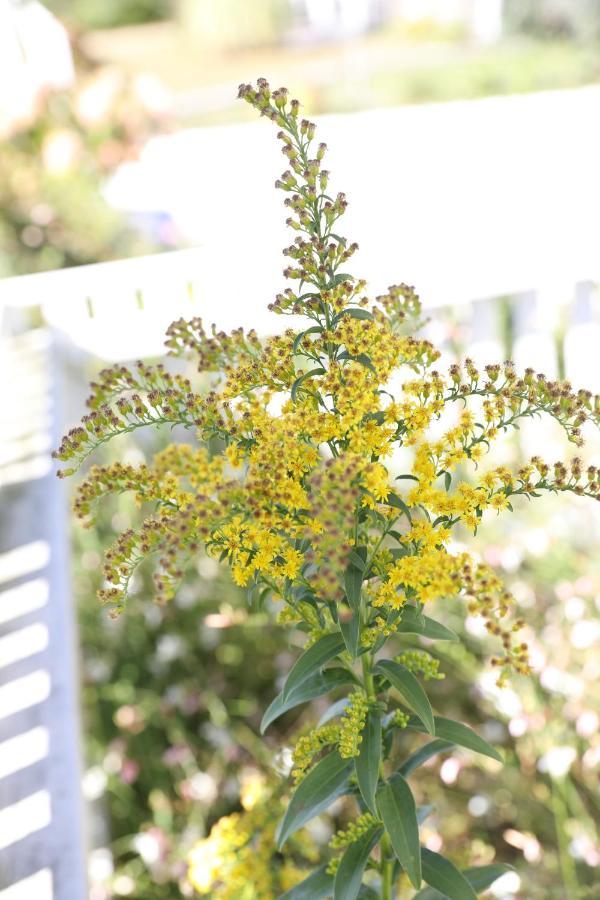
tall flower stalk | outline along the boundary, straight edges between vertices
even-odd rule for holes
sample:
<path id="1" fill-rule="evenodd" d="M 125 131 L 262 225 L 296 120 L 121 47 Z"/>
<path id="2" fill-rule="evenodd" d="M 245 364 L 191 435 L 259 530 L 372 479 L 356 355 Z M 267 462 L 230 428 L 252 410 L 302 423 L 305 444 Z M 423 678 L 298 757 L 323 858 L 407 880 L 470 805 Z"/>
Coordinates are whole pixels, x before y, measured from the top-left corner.
<path id="1" fill-rule="evenodd" d="M 116 613 L 124 606 L 136 566 L 149 555 L 156 559 L 155 582 L 159 601 L 172 599 L 186 568 L 202 550 L 229 563 L 235 583 L 246 587 L 252 605 L 280 604 L 279 619 L 305 634 L 305 647 L 263 718 L 262 731 L 289 709 L 334 691 L 338 697 L 316 728 L 299 738 L 293 752 L 293 791 L 274 838 L 280 848 L 339 797 L 350 796 L 356 804 L 356 818 L 332 839 L 332 858 L 284 894 L 286 898 L 396 897 L 400 888 L 420 892 L 423 881 L 451 900 L 473 899 L 505 870 L 499 864 L 464 870 L 420 844 L 419 828 L 431 810 L 416 805 L 410 783 L 421 764 L 458 746 L 500 761 L 499 753 L 466 725 L 435 714 L 422 683 L 440 677 L 436 658 L 425 649 L 402 649 L 402 635 L 421 636 L 431 642 L 457 640 L 451 631 L 424 612 L 434 601 L 464 598 L 470 615 L 480 615 L 500 646 L 493 660 L 500 684 L 513 672 L 528 674 L 527 645 L 517 636 L 523 621 L 512 618 L 513 600 L 493 570 L 450 546 L 456 526 L 476 531 L 484 514 L 512 510 L 515 499 L 564 490 L 599 499 L 600 476 L 577 457 L 568 464 L 533 458 L 515 471 L 488 462 L 492 442 L 523 419 L 544 414 L 554 418 L 578 447 L 584 422 L 600 423 L 600 398 L 527 370 L 520 376 L 510 362 L 478 369 L 470 359 L 444 373 L 434 368 L 440 353 L 419 336 L 421 305 L 413 288 L 401 283 L 370 302 L 363 283 L 346 270 L 357 248 L 338 233 L 347 198 L 329 193 L 329 173 L 322 167 L 327 145 L 314 143 L 315 125 L 300 116 L 299 103 L 260 79 L 256 87 L 241 85 L 240 96 L 276 125 L 288 168 L 275 183 L 284 193 L 295 241 L 283 251 L 289 262 L 283 274 L 294 283 L 270 305 L 275 314 L 304 319 L 306 324 L 262 341 L 254 332 L 206 333 L 200 319 L 173 322 L 166 343 L 173 354 L 195 359 L 205 385 L 208 372 L 214 383 L 206 390 L 160 365 L 107 368 L 92 387 L 88 416 L 66 436 L 56 454 L 70 475 L 102 442 L 144 426 L 184 425 L 198 440 L 172 444 L 146 465 L 93 466 L 77 492 L 76 513 L 89 522 L 96 502 L 110 492 L 132 491 L 149 512 L 139 529 L 124 531 L 105 557 L 103 599 Z M 396 451 L 402 447 L 413 451 L 409 470 L 399 469 Z M 217 896 L 235 896 L 216 876 L 209 888 Z M 428 736 L 415 746 L 414 734 Z"/>

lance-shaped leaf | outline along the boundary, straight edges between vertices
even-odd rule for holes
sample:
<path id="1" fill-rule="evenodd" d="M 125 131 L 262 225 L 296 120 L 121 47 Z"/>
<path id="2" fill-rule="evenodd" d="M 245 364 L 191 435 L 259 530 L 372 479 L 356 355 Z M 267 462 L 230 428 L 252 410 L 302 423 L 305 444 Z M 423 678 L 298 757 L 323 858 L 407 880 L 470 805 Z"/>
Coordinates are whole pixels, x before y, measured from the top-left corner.
<path id="1" fill-rule="evenodd" d="M 316 376 L 325 374 L 325 370 L 321 367 L 317 367 L 301 375 L 295 380 L 291 388 L 290 394 L 292 401 L 296 401 L 298 390 L 307 380 Z"/>
<path id="2" fill-rule="evenodd" d="M 376 665 L 375 671 L 383 675 L 387 680 L 401 695 L 410 708 L 414 711 L 430 734 L 436 734 L 433 714 L 429 700 L 418 679 L 405 667 L 391 660 L 383 660 Z"/>
<path id="3" fill-rule="evenodd" d="M 411 510 L 403 499 L 393 492 L 390 492 L 384 502 L 388 506 L 401 510 L 408 520 L 412 523 L 412 517 Z"/>
<path id="4" fill-rule="evenodd" d="M 303 652 L 290 671 L 282 690 L 283 699 L 286 703 L 292 692 L 317 671 L 321 669 L 324 664 L 335 657 L 345 649 L 345 642 L 340 632 L 325 635 Z"/>
<path id="5" fill-rule="evenodd" d="M 462 874 L 473 889 L 478 893 L 485 890 L 489 887 L 499 878 L 506 873 L 514 870 L 511 865 L 499 864 L 493 864 L 468 868 L 463 870 Z M 416 894 L 413 900 L 446 900 L 447 895 L 442 893 L 433 887 L 426 887 Z"/>
<path id="6" fill-rule="evenodd" d="M 317 725 L 319 728 L 323 725 L 342 714 L 345 710 L 349 701 L 349 697 L 343 697 L 331 704 L 323 713 L 319 719 Z"/>
<path id="7" fill-rule="evenodd" d="M 420 888 L 422 878 L 421 867 L 421 858 L 419 838 L 419 828 L 415 802 L 408 783 L 400 776 L 396 776 L 393 781 L 380 788 L 377 794 L 377 802 L 382 820 L 391 842 L 395 855 L 405 870 L 412 884 L 416 889 Z"/>
<path id="8" fill-rule="evenodd" d="M 277 900 L 319 900 L 331 896 L 333 887 L 333 875 L 327 873 L 326 870 L 327 865 L 325 863 L 301 882 L 280 896 Z"/>
<path id="9" fill-rule="evenodd" d="M 435 733 L 438 738 L 485 755 L 499 762 L 503 761 L 499 752 L 470 728 L 460 723 L 444 717 L 435 716 Z M 423 725 L 415 716 L 411 716 L 408 723 L 407 727 L 417 731 L 424 731 Z"/>
<path id="10" fill-rule="evenodd" d="M 344 620 L 340 613 L 340 629 L 347 649 L 353 659 L 357 657 L 359 648 L 360 630 L 360 614 L 358 610 L 355 610 Z M 350 612 L 345 607 L 344 612 Z"/>
<path id="11" fill-rule="evenodd" d="M 471 867 L 462 871 L 464 875 L 476 892 L 480 892 L 486 889 L 496 881 L 500 877 L 508 872 L 515 871 L 511 865 L 497 863 L 488 865 Z"/>
<path id="12" fill-rule="evenodd" d="M 337 314 L 332 321 L 332 326 L 335 326 L 342 317 L 347 316 L 358 319 L 369 320 L 373 320 L 373 314 L 364 308 L 350 307 Z"/>
<path id="13" fill-rule="evenodd" d="M 338 752 L 334 751 L 326 756 L 305 776 L 296 789 L 288 807 L 277 829 L 276 840 L 279 849 L 293 833 L 326 809 L 336 799 L 347 791 L 353 768 L 352 762 L 341 758 Z"/>
<path id="14" fill-rule="evenodd" d="M 357 655 L 359 647 L 360 625 L 360 605 L 364 568 L 367 552 L 367 547 L 359 546 L 352 551 L 350 563 L 346 570 L 344 579 L 346 598 L 352 614 L 344 619 L 340 613 L 340 626 L 348 651 L 354 659 Z"/>
<path id="15" fill-rule="evenodd" d="M 368 808 L 373 814 L 377 813 L 375 798 L 379 777 L 379 772 L 382 750 L 382 737 L 381 716 L 379 710 L 370 710 L 367 715 L 365 726 L 362 733 L 359 756 L 355 758 L 355 767 L 358 785 L 362 796 Z"/>
<path id="16" fill-rule="evenodd" d="M 357 610 L 360 608 L 360 602 L 364 568 L 367 550 L 365 546 L 355 547 L 352 553 L 351 561 L 346 570 L 344 579 L 346 596 L 349 604 L 352 609 Z"/>
<path id="17" fill-rule="evenodd" d="M 356 900 L 360 892 L 363 875 L 371 852 L 382 834 L 382 828 L 374 827 L 348 846 L 341 859 L 335 876 L 333 900 Z"/>
<path id="18" fill-rule="evenodd" d="M 436 889 L 445 898 L 449 900 L 477 900 L 477 896 L 473 888 L 467 879 L 449 860 L 438 854 L 423 847 L 421 851 L 423 872 L 423 878 L 431 887 Z"/>
<path id="19" fill-rule="evenodd" d="M 284 701 L 282 691 L 275 697 L 263 715 L 260 728 L 262 735 L 272 722 L 289 710 L 305 702 L 325 694 L 341 685 L 346 684 L 354 680 L 354 675 L 348 670 L 337 666 L 323 671 L 318 671 L 304 681 L 295 689 L 291 692 L 286 701 Z"/>
<path id="20" fill-rule="evenodd" d="M 401 620 L 396 630 L 401 633 L 411 633 L 418 634 L 433 640 L 441 640 L 457 642 L 459 639 L 455 632 L 431 618 L 422 614 L 415 606 L 403 606 Z"/>
<path id="21" fill-rule="evenodd" d="M 358 900 L 379 900 L 379 895 L 374 889 L 369 886 L 365 885 L 361 885 L 358 896 Z"/>
<path id="22" fill-rule="evenodd" d="M 398 772 L 406 778 L 417 768 L 435 755 L 452 749 L 455 745 L 447 741 L 437 739 L 429 742 L 411 754 L 402 764 L 399 768 Z"/>
<path id="23" fill-rule="evenodd" d="M 323 329 L 322 326 L 313 326 L 309 328 L 297 334 L 297 335 L 293 343 L 293 347 L 292 349 L 294 354 L 298 353 L 302 342 L 307 335 L 312 334 L 318 333 L 322 333 Z"/>

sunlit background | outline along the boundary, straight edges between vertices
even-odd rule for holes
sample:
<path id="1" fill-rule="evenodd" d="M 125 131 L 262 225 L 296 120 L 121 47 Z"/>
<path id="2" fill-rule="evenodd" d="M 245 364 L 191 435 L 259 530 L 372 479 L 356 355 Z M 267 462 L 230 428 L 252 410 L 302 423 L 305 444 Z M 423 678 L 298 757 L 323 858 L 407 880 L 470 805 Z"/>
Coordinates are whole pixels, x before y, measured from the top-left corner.
<path id="1" fill-rule="evenodd" d="M 277 751 L 323 710 L 290 713 L 261 740 L 257 726 L 293 657 L 287 636 L 266 615 L 254 613 L 213 560 L 201 559 L 171 608 L 152 605 L 148 572 L 140 576 L 134 601 L 120 620 L 110 620 L 95 600 L 103 547 L 139 514 L 126 497 L 111 503 L 91 532 L 70 529 L 67 494 L 53 476 L 49 450 L 84 410 L 87 383 L 106 362 L 159 356 L 164 329 L 174 317 L 200 315 L 222 327 L 249 326 L 266 335 L 280 324 L 265 309 L 283 283 L 284 210 L 272 184 L 283 167 L 272 130 L 236 98 L 238 83 L 264 76 L 298 96 L 329 146 L 333 186 L 348 193 L 346 234 L 361 243 L 355 266 L 376 294 L 398 280 L 416 285 L 431 319 L 425 329 L 449 361 L 462 353 L 487 362 L 506 358 L 599 392 L 600 0 L 51 0 L 0 0 L 0 822 L 0 900 L 168 900 L 196 896 L 186 876 L 188 853 L 219 817 L 240 808 L 240 797 L 273 770 Z M 419 798 L 437 807 L 423 831 L 424 842 L 466 866 L 499 860 L 515 866 L 485 895 L 502 900 L 592 900 L 600 896 L 600 516 L 583 499 L 548 498 L 506 520 L 489 520 L 478 537 L 479 552 L 500 571 L 522 605 L 535 675 L 496 689 L 485 637 L 456 601 L 436 613 L 465 638 L 465 649 L 435 649 L 448 676 L 431 690 L 436 709 L 474 724 L 505 751 L 505 768 L 460 751 L 423 768 Z M 557 431 L 533 424 L 504 443 L 505 459 L 538 451 L 558 459 L 567 452 Z M 169 437 L 146 434 L 117 443 L 104 457 L 140 461 Z M 311 836 L 325 846 L 333 823 L 321 818 Z M 598 465 L 600 444 L 592 439 L 587 453 Z M 349 811 L 340 805 L 334 813 L 343 824 Z M 260 900 L 250 889 L 240 900 Z"/>

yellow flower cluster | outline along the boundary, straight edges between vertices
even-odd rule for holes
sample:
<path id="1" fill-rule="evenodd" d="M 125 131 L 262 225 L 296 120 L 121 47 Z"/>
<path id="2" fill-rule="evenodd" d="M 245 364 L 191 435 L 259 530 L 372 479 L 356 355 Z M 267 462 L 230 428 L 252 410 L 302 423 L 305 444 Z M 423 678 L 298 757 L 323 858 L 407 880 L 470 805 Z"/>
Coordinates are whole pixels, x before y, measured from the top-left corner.
<path id="1" fill-rule="evenodd" d="M 297 832 L 282 853 L 277 852 L 275 842 L 275 829 L 283 808 L 282 800 L 260 778 L 252 780 L 251 786 L 242 785 L 242 810 L 223 817 L 214 824 L 208 836 L 193 847 L 188 858 L 188 878 L 198 894 L 224 900 L 272 900 L 302 880 L 307 872 L 296 863 L 314 864 L 318 860 L 319 852 L 316 843 L 305 831 Z"/>
<path id="2" fill-rule="evenodd" d="M 365 812 L 354 820 L 343 830 L 338 830 L 330 840 L 329 845 L 331 848 L 336 850 L 347 847 L 348 845 L 357 841 L 372 828 L 380 823 L 380 820 L 370 812 Z"/>
<path id="3" fill-rule="evenodd" d="M 392 714 L 392 720 L 391 724 L 398 728 L 405 728 L 408 724 L 410 718 L 408 714 L 403 711 L 399 709 L 395 709 Z"/>
<path id="4" fill-rule="evenodd" d="M 424 650 L 406 650 L 395 657 L 396 661 L 415 674 L 419 674 L 423 677 L 425 681 L 434 680 L 443 680 L 446 676 L 439 671 L 440 662 Z"/>
<path id="5" fill-rule="evenodd" d="M 366 284 L 345 271 L 357 247 L 339 235 L 338 223 L 349 202 L 343 193 L 331 194 L 323 162 L 328 148 L 313 143 L 315 125 L 299 115 L 299 104 L 261 79 L 256 86 L 241 85 L 240 96 L 276 124 L 287 167 L 276 184 L 283 193 L 296 239 L 286 250 L 286 274 L 297 287 L 279 294 L 271 307 L 280 315 L 304 316 L 307 327 L 262 340 L 253 331 L 207 332 L 199 319 L 174 322 L 167 334 L 169 351 L 192 359 L 202 374 L 198 383 L 161 365 L 116 366 L 101 372 L 88 401 L 90 412 L 64 439 L 56 455 L 73 469 L 108 439 L 143 427 L 184 425 L 197 435 L 199 448 L 176 443 L 145 465 L 94 467 L 78 492 L 76 513 L 87 520 L 96 502 L 109 492 L 130 491 L 150 513 L 139 528 L 122 534 L 107 554 L 102 598 L 119 610 L 125 602 L 135 567 L 149 554 L 157 560 L 156 584 L 160 600 L 171 598 L 188 566 L 202 549 L 228 562 L 237 585 L 264 588 L 284 604 L 284 619 L 303 623 L 310 635 L 333 628 L 348 614 L 345 574 L 356 547 L 368 548 L 371 557 L 361 596 L 360 640 L 365 648 L 394 633 L 405 600 L 419 604 L 463 593 L 503 642 L 502 670 L 509 663 L 525 670 L 524 651 L 513 646 L 500 620 L 510 604 L 499 585 L 462 555 L 454 556 L 446 548 L 455 525 L 476 530 L 484 513 L 511 510 L 514 498 L 561 490 L 600 499 L 600 479 L 594 466 L 584 470 L 582 462 L 547 464 L 537 458 L 513 473 L 505 467 L 479 469 L 495 439 L 522 419 L 543 414 L 553 417 L 577 445 L 586 420 L 600 425 L 600 398 L 527 370 L 520 376 L 511 362 L 478 369 L 470 359 L 442 374 L 434 368 L 440 354 L 430 343 L 411 334 L 420 324 L 421 304 L 412 286 L 395 285 L 372 302 L 365 295 Z M 412 447 L 413 463 L 397 491 L 391 488 L 390 456 L 398 447 Z M 432 427 L 446 412 L 453 423 L 441 437 L 434 437 Z"/>
<path id="6" fill-rule="evenodd" d="M 362 732 L 365 726 L 367 713 L 369 706 L 367 697 L 364 691 L 357 689 L 350 694 L 341 721 L 339 733 L 339 750 L 341 758 L 351 758 L 359 755 L 362 741 Z"/>
<path id="7" fill-rule="evenodd" d="M 337 743 L 340 738 L 340 726 L 335 724 L 327 724 L 312 730 L 308 734 L 300 736 L 295 744 L 292 756 L 294 766 L 292 773 L 295 780 L 299 782 L 313 762 L 315 757 L 326 747 Z"/>

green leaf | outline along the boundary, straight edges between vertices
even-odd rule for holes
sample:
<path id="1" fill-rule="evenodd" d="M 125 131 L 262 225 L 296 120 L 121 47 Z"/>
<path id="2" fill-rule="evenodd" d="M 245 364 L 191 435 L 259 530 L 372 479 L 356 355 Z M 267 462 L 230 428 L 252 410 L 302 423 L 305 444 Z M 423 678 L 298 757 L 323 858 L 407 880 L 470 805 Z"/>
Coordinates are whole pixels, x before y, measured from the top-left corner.
<path id="1" fill-rule="evenodd" d="M 359 756 L 355 758 L 355 765 L 357 780 L 361 794 L 368 808 L 373 814 L 377 814 L 375 797 L 379 779 L 379 772 L 382 750 L 382 733 L 380 712 L 376 710 L 370 710 L 367 715 L 365 726 L 362 733 Z"/>
<path id="2" fill-rule="evenodd" d="M 286 702 L 293 691 L 326 663 L 344 650 L 345 644 L 340 632 L 325 635 L 303 652 L 290 671 L 282 690 L 283 700 Z"/>
<path id="3" fill-rule="evenodd" d="M 379 894 L 371 887 L 366 885 L 362 885 L 359 891 L 358 900 L 379 900 Z"/>
<path id="4" fill-rule="evenodd" d="M 354 680 L 352 674 L 347 670 L 340 667 L 334 667 L 315 673 L 299 685 L 288 697 L 285 702 L 281 691 L 273 700 L 265 712 L 259 728 L 262 735 L 272 722 L 289 710 L 303 703 L 327 693 L 340 685 L 349 683 Z"/>
<path id="5" fill-rule="evenodd" d="M 451 862 L 440 855 L 423 847 L 421 853 L 424 880 L 432 887 L 438 890 L 447 900 L 477 900 L 477 896 L 468 880 Z M 417 897 L 423 894 L 420 892 Z"/>
<path id="6" fill-rule="evenodd" d="M 514 871 L 513 867 L 507 864 L 502 864 L 498 863 L 488 865 L 472 867 L 463 870 L 464 875 L 474 889 L 478 892 L 485 890 L 499 878 L 508 872 Z"/>
<path id="7" fill-rule="evenodd" d="M 317 727 L 320 727 L 343 713 L 349 702 L 348 697 L 343 697 L 336 701 L 327 708 L 318 721 Z"/>
<path id="8" fill-rule="evenodd" d="M 393 781 L 383 786 L 377 793 L 377 801 L 380 813 L 386 830 L 390 838 L 395 855 L 405 870 L 412 884 L 416 889 L 420 888 L 422 878 L 419 833 L 415 802 L 408 784 L 401 776 L 397 776 Z"/>
<path id="9" fill-rule="evenodd" d="M 433 712 L 429 700 L 418 679 L 405 667 L 391 660 L 383 660 L 376 665 L 375 672 L 381 673 L 394 688 L 400 693 L 407 704 L 418 716 L 428 732 L 432 735 L 436 735 Z"/>
<path id="10" fill-rule="evenodd" d="M 358 362 L 376 374 L 377 372 L 369 356 L 363 352 L 356 355 L 351 354 L 347 351 L 344 351 L 337 356 L 337 360 L 349 360 Z"/>
<path id="11" fill-rule="evenodd" d="M 514 867 L 501 863 L 493 863 L 488 866 L 474 866 L 469 869 L 463 869 L 462 873 L 465 877 L 473 889 L 478 893 L 489 887 L 499 878 L 509 872 L 514 872 Z M 447 900 L 448 894 L 442 894 L 434 888 L 430 887 L 426 887 L 421 890 L 414 896 L 413 900 Z"/>
<path id="12" fill-rule="evenodd" d="M 402 764 L 399 768 L 398 772 L 406 778 L 417 768 L 435 755 L 452 749 L 455 745 L 447 741 L 437 739 L 429 742 L 411 754 Z"/>
<path id="13" fill-rule="evenodd" d="M 457 642 L 459 639 L 456 633 L 440 623 L 421 613 L 416 607 L 407 605 L 402 608 L 402 618 L 397 630 L 402 633 L 411 633 L 418 634 L 433 640 L 443 640 Z"/>
<path id="14" fill-rule="evenodd" d="M 401 510 L 410 522 L 412 522 L 412 515 L 409 507 L 402 498 L 390 491 L 387 498 L 384 502 L 387 505 Z"/>
<path id="15" fill-rule="evenodd" d="M 336 286 L 346 280 L 355 281 L 354 276 L 348 273 L 339 273 L 334 276 L 333 281 L 333 285 Z"/>
<path id="16" fill-rule="evenodd" d="M 300 345 L 304 337 L 312 333 L 322 333 L 323 329 L 322 326 L 315 325 L 299 333 L 296 337 L 293 343 L 293 353 L 296 354 L 299 352 Z"/>
<path id="17" fill-rule="evenodd" d="M 279 896 L 278 900 L 322 900 L 322 898 L 330 897 L 332 892 L 334 877 L 326 872 L 326 868 L 327 864 L 324 864 L 297 885 Z"/>
<path id="18" fill-rule="evenodd" d="M 470 728 L 460 723 L 444 717 L 435 716 L 435 733 L 438 738 L 474 751 L 500 762 L 504 762 L 499 752 Z M 417 717 L 411 716 L 407 727 L 417 731 L 423 732 L 423 726 Z"/>
<path id="19" fill-rule="evenodd" d="M 335 876 L 333 900 L 356 900 L 360 891 L 363 874 L 371 852 L 381 836 L 382 830 L 379 826 L 371 829 L 347 847 L 341 859 Z"/>
<path id="20" fill-rule="evenodd" d="M 279 850 L 289 837 L 313 818 L 328 808 L 331 803 L 346 792 L 349 786 L 349 780 L 353 770 L 353 763 L 341 758 L 335 750 L 323 758 L 308 773 L 296 788 L 289 805 L 277 829 L 276 842 Z"/>
<path id="21" fill-rule="evenodd" d="M 347 649 L 353 659 L 358 655 L 360 632 L 360 615 L 357 609 L 351 615 L 348 619 L 344 620 L 340 619 L 339 625 Z"/>
<path id="22" fill-rule="evenodd" d="M 363 579 L 364 559 L 360 568 L 351 562 L 346 569 L 344 582 L 346 595 L 349 604 L 354 611 L 360 609 L 360 602 Z M 366 548 L 361 547 L 355 549 L 355 554 L 359 556 L 359 551 L 366 551 Z"/>
<path id="23" fill-rule="evenodd" d="M 420 826 L 435 809 L 434 805 L 425 805 L 417 808 L 417 820 Z M 389 780 L 393 780 L 394 775 L 393 777 Z"/>
<path id="24" fill-rule="evenodd" d="M 290 394 L 292 401 L 295 401 L 299 389 L 306 380 L 315 376 L 325 374 L 325 370 L 321 367 L 315 367 L 315 368 L 297 378 L 292 385 Z"/>
<path id="25" fill-rule="evenodd" d="M 332 324 L 334 327 L 343 316 L 349 316 L 353 318 L 364 320 L 373 320 L 373 316 L 371 312 L 363 308 L 353 307 L 345 309 L 334 317 Z"/>

